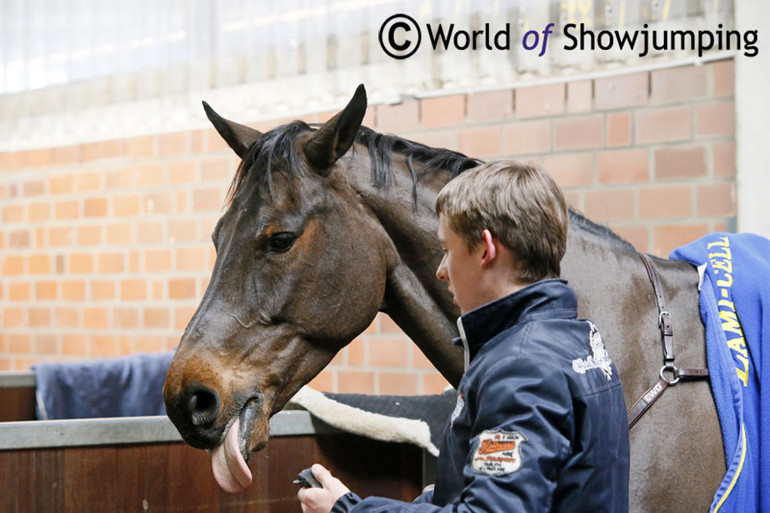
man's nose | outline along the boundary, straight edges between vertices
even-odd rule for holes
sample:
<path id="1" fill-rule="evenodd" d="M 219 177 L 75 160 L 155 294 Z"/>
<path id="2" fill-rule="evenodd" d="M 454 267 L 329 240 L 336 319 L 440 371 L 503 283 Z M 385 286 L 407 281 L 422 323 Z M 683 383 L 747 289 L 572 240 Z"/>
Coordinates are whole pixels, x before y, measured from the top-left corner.
<path id="1" fill-rule="evenodd" d="M 447 278 L 445 266 L 445 257 L 443 257 L 436 271 L 436 278 L 440 281 L 447 281 Z"/>

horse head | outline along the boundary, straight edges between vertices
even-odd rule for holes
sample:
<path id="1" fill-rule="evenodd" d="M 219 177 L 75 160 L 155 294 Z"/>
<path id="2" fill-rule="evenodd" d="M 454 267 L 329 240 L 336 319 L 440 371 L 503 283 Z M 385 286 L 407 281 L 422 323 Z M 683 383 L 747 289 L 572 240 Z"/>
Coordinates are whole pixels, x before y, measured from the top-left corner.
<path id="1" fill-rule="evenodd" d="M 227 143 L 242 159 L 228 196 L 228 204 L 212 235 L 217 254 L 209 285 L 199 307 L 186 328 L 167 375 L 164 392 L 168 415 L 188 445 L 209 450 L 225 445 L 223 460 L 214 464 L 215 475 L 225 489 L 236 491 L 251 482 L 246 462 L 251 452 L 261 449 L 268 440 L 270 415 L 280 410 L 293 395 L 328 364 L 335 354 L 368 326 L 382 306 L 386 285 L 386 273 L 395 250 L 374 215 L 362 205 L 350 183 L 349 170 L 357 161 L 366 162 L 365 152 L 350 151 L 368 105 L 364 88 L 360 85 L 347 107 L 317 129 L 298 121 L 264 133 L 225 119 L 204 103 L 208 118 Z"/>

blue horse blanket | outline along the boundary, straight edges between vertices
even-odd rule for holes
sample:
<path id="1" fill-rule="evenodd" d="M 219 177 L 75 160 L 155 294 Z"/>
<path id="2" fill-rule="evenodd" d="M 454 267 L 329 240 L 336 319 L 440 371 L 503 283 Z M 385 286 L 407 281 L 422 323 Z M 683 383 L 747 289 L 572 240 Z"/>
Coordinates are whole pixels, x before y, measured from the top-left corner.
<path id="1" fill-rule="evenodd" d="M 675 250 L 669 258 L 684 260 L 698 267 L 701 274 L 700 311 L 706 331 L 707 355 L 712 389 L 721 426 L 726 459 L 727 472 L 715 495 L 711 508 L 711 512 L 770 512 L 770 443 L 761 436 L 770 434 L 770 393 L 761 396 L 761 390 L 770 391 L 770 345 L 766 351 L 762 346 L 770 344 L 770 240 L 753 234 L 737 234 L 715 233 Z M 763 366 L 768 371 L 762 375 Z"/>
<path id="2" fill-rule="evenodd" d="M 165 406 L 162 394 L 163 384 L 173 356 L 173 351 L 149 354 L 137 354 L 120 358 L 99 359 L 81 362 L 55 363 L 40 363 L 33 366 L 36 376 L 37 414 L 39 420 L 157 415 L 165 415 Z"/>

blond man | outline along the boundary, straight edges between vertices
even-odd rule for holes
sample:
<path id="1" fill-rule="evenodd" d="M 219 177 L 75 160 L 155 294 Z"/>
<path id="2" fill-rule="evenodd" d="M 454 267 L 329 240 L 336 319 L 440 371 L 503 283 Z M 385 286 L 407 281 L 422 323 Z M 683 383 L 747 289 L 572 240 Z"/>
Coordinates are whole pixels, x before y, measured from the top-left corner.
<path id="1" fill-rule="evenodd" d="M 457 402 L 440 450 L 436 486 L 410 503 L 375 497 L 361 499 L 319 465 L 313 470 L 325 488 L 300 491 L 300 499 L 305 513 L 334 512 L 563 512 L 622 513 L 628 511 L 628 435 L 626 409 L 617 370 L 605 349 L 597 328 L 590 321 L 577 319 L 577 297 L 565 281 L 560 279 L 560 262 L 566 250 L 568 215 L 563 195 L 551 177 L 536 167 L 510 162 L 494 162 L 466 171 L 446 185 L 435 202 L 440 224 L 438 234 L 444 254 L 436 274 L 438 279 L 446 282 L 462 314 L 457 323 L 466 359 L 466 371 L 457 390 Z"/>

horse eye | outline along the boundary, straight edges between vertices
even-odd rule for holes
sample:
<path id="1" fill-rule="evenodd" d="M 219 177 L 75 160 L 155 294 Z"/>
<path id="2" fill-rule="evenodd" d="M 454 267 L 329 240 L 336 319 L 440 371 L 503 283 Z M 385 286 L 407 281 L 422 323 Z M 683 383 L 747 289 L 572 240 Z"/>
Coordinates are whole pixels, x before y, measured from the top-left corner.
<path id="1" fill-rule="evenodd" d="M 297 238 L 297 235 L 289 232 L 280 232 L 269 237 L 269 250 L 275 252 L 286 252 L 292 247 Z"/>

